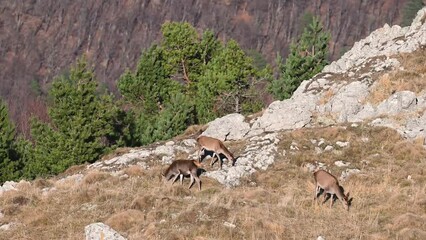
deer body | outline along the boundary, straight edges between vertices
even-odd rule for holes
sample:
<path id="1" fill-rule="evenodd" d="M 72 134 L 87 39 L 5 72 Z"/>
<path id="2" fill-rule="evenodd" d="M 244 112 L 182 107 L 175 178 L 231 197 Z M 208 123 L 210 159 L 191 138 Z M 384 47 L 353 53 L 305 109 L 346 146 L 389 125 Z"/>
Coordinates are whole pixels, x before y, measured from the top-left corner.
<path id="1" fill-rule="evenodd" d="M 328 198 L 332 197 L 330 204 L 330 208 L 332 207 L 335 196 L 342 202 L 345 209 L 349 210 L 350 200 L 348 200 L 349 194 L 345 195 L 343 189 L 339 184 L 337 178 L 331 174 L 323 170 L 318 170 L 314 172 L 315 187 L 315 191 L 314 202 L 318 200 L 317 199 L 322 192 L 320 191 L 322 190 L 324 195 L 324 199 L 323 204 L 328 200 Z M 329 195 L 327 199 L 328 193 Z"/>
<path id="2" fill-rule="evenodd" d="M 190 189 L 194 183 L 194 181 L 196 181 L 200 191 L 201 189 L 201 181 L 198 176 L 198 171 L 199 167 L 201 167 L 200 163 L 196 160 L 176 160 L 172 162 L 172 164 L 164 171 L 163 175 L 167 181 L 169 181 L 173 176 L 173 180 L 171 184 L 172 184 L 176 181 L 178 177 L 180 177 L 180 181 L 182 185 L 184 175 L 185 176 L 189 175 L 191 179 L 191 181 L 188 188 Z"/>
<path id="3" fill-rule="evenodd" d="M 198 158 L 201 163 L 201 155 L 205 153 L 204 152 L 205 150 L 212 151 L 213 153 L 213 159 L 216 155 L 217 160 L 211 162 L 211 167 L 218 159 L 220 162 L 220 167 L 222 170 L 222 164 L 223 162 L 221 158 L 220 159 L 220 154 L 223 154 L 230 161 L 232 161 L 232 166 L 236 165 L 235 164 L 235 159 L 233 155 L 226 147 L 223 143 L 223 142 L 218 139 L 206 136 L 200 136 L 197 138 L 197 142 L 199 146 L 199 151 Z"/>

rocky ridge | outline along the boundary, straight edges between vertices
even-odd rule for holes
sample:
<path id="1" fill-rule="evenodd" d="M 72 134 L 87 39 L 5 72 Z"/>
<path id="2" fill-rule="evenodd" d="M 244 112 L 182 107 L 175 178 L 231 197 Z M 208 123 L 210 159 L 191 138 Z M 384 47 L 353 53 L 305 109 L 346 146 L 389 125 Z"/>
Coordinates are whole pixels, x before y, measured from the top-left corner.
<path id="1" fill-rule="evenodd" d="M 161 39 L 160 28 L 165 21 L 187 21 L 199 30 L 212 29 L 224 41 L 230 38 L 237 40 L 243 48 L 255 50 L 262 54 L 269 62 L 273 62 L 276 52 L 280 52 L 282 56 L 286 56 L 289 44 L 301 33 L 301 18 L 307 12 L 320 16 L 326 28 L 330 30 L 333 41 L 330 47 L 332 59 L 336 59 L 357 40 L 366 36 L 372 31 L 385 23 L 394 24 L 401 22 L 403 9 L 408 0 L 381 0 L 373 2 L 316 0 L 290 1 L 228 1 L 176 0 L 172 1 L 152 0 L 130 0 L 125 2 L 101 0 L 67 0 L 21 1 L 0 1 L 0 69 L 0 95 L 8 104 L 11 118 L 17 123 L 17 128 L 21 131 L 27 131 L 29 127 L 27 121 L 33 113 L 44 118 L 45 105 L 37 96 L 46 93 L 50 83 L 55 76 L 62 75 L 75 62 L 76 58 L 84 54 L 93 65 L 97 80 L 117 94 L 116 81 L 127 68 L 134 69 L 142 51 Z"/>
<path id="2" fill-rule="evenodd" d="M 402 28 L 398 26 L 391 27 L 387 25 L 375 31 L 368 37 L 356 43 L 353 48 L 340 59 L 325 67 L 323 71 L 313 78 L 303 82 L 290 99 L 273 102 L 260 116 L 250 120 L 237 113 L 228 115 L 210 122 L 203 134 L 217 138 L 223 141 L 235 140 L 244 141 L 246 148 L 239 155 L 236 167 L 228 167 L 225 162 L 223 170 L 218 170 L 206 173 L 205 176 L 214 178 L 226 186 L 238 186 L 240 177 L 249 175 L 259 169 L 266 170 L 268 166 L 274 162 L 274 155 L 284 153 L 276 153 L 276 146 L 280 140 L 277 136 L 276 132 L 323 125 L 328 126 L 341 123 L 369 121 L 371 125 L 391 127 L 395 129 L 408 139 L 425 138 L 426 114 L 426 94 L 424 90 L 420 96 L 410 91 L 396 92 L 387 99 L 375 106 L 363 101 L 367 97 L 375 83 L 372 75 L 401 67 L 399 61 L 392 56 L 402 52 L 412 52 L 426 46 L 426 8 L 422 8 L 418 13 L 411 26 Z M 139 165 L 146 169 L 153 162 L 168 164 L 178 157 L 195 159 L 198 153 L 194 137 L 182 140 L 157 143 L 149 146 L 131 150 L 127 153 L 104 161 L 99 161 L 88 166 L 87 169 L 99 169 L 117 172 L 126 166 L 133 164 Z M 396 121 L 394 116 L 403 113 L 410 118 L 405 121 Z M 330 91 L 334 93 L 325 104 L 318 104 Z M 2 187 L 2 191 L 13 189 L 13 184 L 8 182 Z M 416 114 L 414 119 L 410 113 Z M 362 69 L 363 74 L 358 73 Z"/>
<path id="3" fill-rule="evenodd" d="M 245 149 L 240 153 L 235 167 L 228 167 L 225 162 L 223 170 L 216 170 L 208 172 L 204 175 L 212 178 L 227 186 L 237 186 L 241 177 L 249 175 L 258 170 L 266 170 L 274 161 L 274 156 L 278 154 L 276 146 L 280 141 L 276 132 L 316 126 L 329 126 L 344 123 L 368 122 L 373 126 L 383 126 L 395 129 L 407 139 L 422 139 L 424 145 L 426 134 L 424 130 L 426 123 L 426 91 L 419 95 L 410 91 L 404 91 L 396 92 L 376 106 L 364 101 L 374 87 L 377 74 L 400 68 L 399 62 L 395 56 L 399 53 L 415 51 L 426 46 L 426 8 L 422 8 L 418 13 L 411 26 L 402 28 L 398 26 L 390 27 L 386 25 L 359 42 L 339 60 L 330 64 L 319 74 L 311 79 L 304 81 L 290 99 L 274 102 L 266 109 L 261 116 L 250 120 L 239 114 L 231 114 L 210 122 L 203 134 L 217 138 L 225 141 L 234 140 L 244 141 Z M 88 168 L 110 169 L 131 164 L 138 164 L 147 167 L 146 160 L 161 159 L 162 164 L 168 164 L 179 155 L 193 159 L 197 158 L 196 143 L 194 139 L 185 139 L 179 142 L 169 141 L 163 145 L 153 146 L 137 150 L 132 150 L 127 154 L 105 161 L 92 164 Z M 325 104 L 318 104 L 330 91 L 334 93 Z M 407 119 L 401 122 L 401 114 Z"/>
<path id="4" fill-rule="evenodd" d="M 241 179 L 259 170 L 265 170 L 273 163 L 278 155 L 283 156 L 301 150 L 297 142 L 291 143 L 289 149 L 279 152 L 277 146 L 282 140 L 279 135 L 281 131 L 320 126 L 332 126 L 345 123 L 357 128 L 359 123 L 395 128 L 406 139 L 420 139 L 425 147 L 426 105 L 426 92 L 396 91 L 389 97 L 378 104 L 373 104 L 365 100 L 377 83 L 377 76 L 396 69 L 401 69 L 401 65 L 396 56 L 401 53 L 418 51 L 426 47 L 426 7 L 419 12 L 411 26 L 403 28 L 396 26 L 390 27 L 386 25 L 382 28 L 375 31 L 368 37 L 360 41 L 338 61 L 332 63 L 314 78 L 304 81 L 291 98 L 286 100 L 273 102 L 260 116 L 252 118 L 236 114 L 228 115 L 210 122 L 203 134 L 215 137 L 224 141 L 232 150 L 235 145 L 240 144 L 244 146 L 241 151 L 234 154 L 238 157 L 236 166 L 231 168 L 229 162 L 225 162 L 223 170 L 214 169 L 202 175 L 216 180 L 227 187 L 234 187 L 240 184 Z M 198 153 L 194 136 L 181 139 L 176 139 L 162 143 L 156 143 L 149 146 L 130 150 L 122 155 L 88 165 L 86 169 L 97 169 L 125 177 L 121 170 L 130 165 L 138 165 L 145 169 L 159 163 L 165 165 L 178 158 L 196 159 Z M 333 151 L 335 145 L 341 148 L 350 147 L 350 142 L 327 143 L 322 139 L 310 139 L 317 152 Z M 337 161 L 333 164 L 343 169 L 339 179 L 345 180 L 349 175 L 360 173 L 359 169 L 351 167 L 351 162 Z M 14 190 L 16 184 L 8 182 L 3 185 L 0 192 Z M 63 178 L 63 181 L 78 181 L 82 179 L 81 173 Z M 305 166 L 310 171 L 323 166 L 319 161 L 314 164 L 310 163 Z M 87 233 L 86 239 L 98 239 Z M 104 230 L 96 230 L 96 235 Z M 46 189 L 47 192 L 55 189 Z"/>

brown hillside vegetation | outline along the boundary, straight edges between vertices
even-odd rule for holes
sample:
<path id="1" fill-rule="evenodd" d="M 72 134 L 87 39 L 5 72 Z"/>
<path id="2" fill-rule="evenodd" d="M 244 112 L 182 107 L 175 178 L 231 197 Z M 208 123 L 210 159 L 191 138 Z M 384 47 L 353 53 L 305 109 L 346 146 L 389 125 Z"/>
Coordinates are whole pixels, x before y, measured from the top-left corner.
<path id="1" fill-rule="evenodd" d="M 195 187 L 188 191 L 186 178 L 182 187 L 177 182 L 172 186 L 161 181 L 160 173 L 164 166 L 157 165 L 145 170 L 135 165 L 124 170 L 126 174 L 116 175 L 98 170 L 89 170 L 80 181 L 37 180 L 31 184 L 21 184 L 18 191 L 10 191 L 0 196 L 0 208 L 4 215 L 0 223 L 16 223 L 10 230 L 1 232 L 0 239 L 84 239 L 84 226 L 96 222 L 104 222 L 129 239 L 315 239 L 320 236 L 330 239 L 426 239 L 426 151 L 422 145 L 402 139 L 396 131 L 380 127 L 370 127 L 366 125 L 344 125 L 325 128 L 304 129 L 281 133 L 278 152 L 288 151 L 285 156 L 278 156 L 274 165 L 266 171 L 260 171 L 244 180 L 240 186 L 228 189 L 211 179 L 201 175 L 203 184 L 201 192 Z M 312 174 L 303 167 L 308 163 L 322 162 L 338 178 L 343 169 L 333 165 L 338 160 L 350 162 L 351 166 L 362 171 L 339 183 L 354 197 L 349 213 L 344 209 L 338 199 L 331 210 L 327 204 L 321 206 L 313 205 L 314 186 Z M 327 144 L 335 146 L 333 151 L 317 154 L 310 140 L 322 138 Z M 349 147 L 342 148 L 333 145 L 337 140 L 351 143 Z M 298 152 L 289 150 L 294 142 L 299 148 Z M 239 143 L 230 146 L 238 153 Z"/>
<path id="2" fill-rule="evenodd" d="M 406 54 L 401 54 L 397 56 L 401 64 L 401 68 L 397 70 L 390 71 L 389 73 L 381 75 L 378 79 L 376 85 L 373 89 L 371 94 L 367 99 L 367 101 L 377 104 L 381 102 L 386 99 L 395 92 L 402 91 L 411 91 L 417 94 L 424 92 L 426 88 L 426 47 L 424 47 L 419 49 L 412 53 Z"/>
<path id="3" fill-rule="evenodd" d="M 160 28 L 165 21 L 186 21 L 200 30 L 212 29 L 224 41 L 231 39 L 237 40 L 245 50 L 256 50 L 273 64 L 277 51 L 286 58 L 289 44 L 301 33 L 302 17 L 307 12 L 320 16 L 325 27 L 331 32 L 332 38 L 330 48 L 332 59 L 336 59 L 357 41 L 387 23 L 391 25 L 401 23 L 403 9 L 407 0 L 350 1 L 313 0 L 285 1 L 273 1 L 255 0 L 234 1 L 222 0 L 218 1 L 188 0 L 158 1 L 140 0 L 114 1 L 98 0 L 52 0 L 34 1 L 10 0 L 0 2 L 0 97 L 8 102 L 10 113 L 20 131 L 28 130 L 28 120 L 32 114 L 45 118 L 45 105 L 36 101 L 39 91 L 46 93 L 53 78 L 66 72 L 79 56 L 86 55 L 90 63 L 93 63 L 97 79 L 104 86 L 117 93 L 116 82 L 127 67 L 133 69 L 137 64 L 142 51 L 161 39 Z"/>

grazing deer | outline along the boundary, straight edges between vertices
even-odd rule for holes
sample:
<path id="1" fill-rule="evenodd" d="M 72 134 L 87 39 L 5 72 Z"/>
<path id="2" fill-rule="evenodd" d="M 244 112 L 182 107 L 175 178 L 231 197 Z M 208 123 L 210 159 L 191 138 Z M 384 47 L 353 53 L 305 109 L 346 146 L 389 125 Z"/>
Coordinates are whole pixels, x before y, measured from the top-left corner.
<path id="1" fill-rule="evenodd" d="M 180 178 L 181 185 L 183 182 L 183 177 L 189 175 L 191 179 L 191 180 L 190 184 L 188 188 L 190 189 L 194 183 L 194 181 L 196 181 L 200 191 L 201 189 L 201 181 L 198 176 L 198 170 L 201 166 L 201 164 L 196 160 L 176 160 L 172 162 L 172 163 L 162 174 L 168 182 L 173 176 L 172 186 L 179 176 Z"/>
<path id="2" fill-rule="evenodd" d="M 220 158 L 220 154 L 224 154 L 229 161 L 232 161 L 232 166 L 234 166 L 236 161 L 232 153 L 227 149 L 223 143 L 223 142 L 218 139 L 206 136 L 200 136 L 197 138 L 197 142 L 199 146 L 199 151 L 198 158 L 200 163 L 201 161 L 201 155 L 204 155 L 204 150 L 213 151 L 213 159 L 216 155 L 216 159 L 211 161 L 211 166 L 213 166 L 216 161 L 219 160 L 220 162 L 220 169 L 222 169 L 223 160 Z"/>
<path id="3" fill-rule="evenodd" d="M 315 188 L 314 204 L 322 192 L 324 195 L 323 205 L 331 196 L 332 198 L 330 204 L 331 209 L 336 196 L 343 204 L 344 208 L 348 210 L 352 199 L 348 199 L 349 197 L 349 192 L 344 196 L 344 190 L 339 184 L 337 178 L 331 174 L 323 170 L 318 170 L 314 172 Z"/>

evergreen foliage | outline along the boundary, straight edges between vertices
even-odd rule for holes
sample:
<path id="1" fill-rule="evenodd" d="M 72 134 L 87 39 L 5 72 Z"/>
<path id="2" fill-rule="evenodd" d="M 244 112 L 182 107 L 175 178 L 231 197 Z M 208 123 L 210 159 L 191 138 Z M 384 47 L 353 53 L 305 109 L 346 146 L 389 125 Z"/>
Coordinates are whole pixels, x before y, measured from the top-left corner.
<path id="1" fill-rule="evenodd" d="M 140 60 L 136 71 L 134 74 L 128 71 L 121 77 L 118 85 L 119 89 L 126 101 L 130 102 L 133 106 L 132 110 L 127 113 L 134 119 L 133 131 L 132 132 L 135 145 L 146 144 L 156 141 L 170 138 L 170 134 L 165 132 L 172 132 L 177 135 L 178 130 L 174 129 L 164 130 L 164 126 L 165 117 L 163 112 L 175 99 L 176 94 L 181 94 L 184 90 L 183 86 L 176 81 L 170 79 L 169 69 L 167 66 L 167 62 L 164 57 L 164 52 L 162 48 L 155 45 L 143 54 Z M 191 115 L 187 115 L 186 121 L 190 122 Z M 189 104 L 179 102 L 185 106 Z"/>
<path id="2" fill-rule="evenodd" d="M 171 97 L 171 101 L 167 102 L 163 111 L 160 112 L 157 118 L 155 123 L 152 136 L 154 141 L 159 140 L 169 139 L 174 136 L 184 131 L 186 127 L 194 123 L 193 120 L 193 105 L 188 96 L 187 96 L 182 93 L 177 93 Z"/>
<path id="3" fill-rule="evenodd" d="M 167 63 L 166 68 L 176 75 L 174 76 L 179 76 L 178 80 L 183 80 L 184 83 L 189 84 L 195 79 L 193 78 L 199 71 L 201 59 L 200 56 L 199 40 L 197 32 L 193 26 L 186 22 L 182 23 L 176 22 L 167 22 L 162 25 L 161 29 L 163 37 L 162 46 L 164 50 L 164 54 Z"/>
<path id="4" fill-rule="evenodd" d="M 164 50 L 156 45 L 154 45 L 144 53 L 141 58 L 134 75 L 129 70 L 121 77 L 118 83 L 118 88 L 126 100 L 136 105 L 143 106 L 145 112 L 152 114 L 158 112 L 159 108 L 164 102 L 169 101 L 170 97 L 174 92 L 183 90 L 181 86 L 177 81 L 170 81 L 171 73 L 167 66 L 166 60 L 164 56 Z"/>
<path id="5" fill-rule="evenodd" d="M 12 180 L 16 179 L 20 176 L 19 171 L 20 164 L 19 160 L 16 156 L 14 146 L 15 130 L 14 126 L 10 120 L 8 114 L 8 110 L 6 104 L 0 100 L 0 184 L 8 180 Z"/>
<path id="6" fill-rule="evenodd" d="M 303 80 L 309 79 L 322 70 L 324 66 L 328 63 L 327 59 L 328 51 L 328 43 L 330 39 L 330 35 L 329 32 L 325 31 L 319 19 L 314 17 L 309 26 L 305 28 L 303 33 L 297 43 L 292 43 L 290 46 L 290 52 L 284 64 L 279 64 L 280 76 L 276 79 L 272 81 L 269 88 L 271 92 L 276 98 L 281 100 L 289 98 L 297 88 Z"/>
<path id="7" fill-rule="evenodd" d="M 411 0 L 407 2 L 406 2 L 403 9 L 403 13 L 402 26 L 410 26 L 413 20 L 416 16 L 417 12 L 425 6 L 425 2 L 424 4 L 423 0 Z"/>
<path id="8" fill-rule="evenodd" d="M 71 165 L 95 161 L 102 154 L 110 148 L 114 146 L 108 139 L 114 139 L 114 121 L 118 119 L 118 110 L 113 104 L 113 100 L 111 95 L 99 95 L 97 92 L 98 85 L 94 77 L 93 72 L 89 69 L 85 60 L 81 58 L 75 67 L 71 69 L 69 76 L 63 76 L 55 79 L 49 92 L 52 102 L 48 112 L 51 120 L 51 123 L 43 123 L 36 119 L 33 119 L 31 125 L 31 132 L 35 145 L 33 160 L 26 163 L 24 174 L 28 177 L 33 177 L 41 175 L 56 174 L 63 171 Z"/>
<path id="9" fill-rule="evenodd" d="M 255 79 L 263 69 L 253 67 L 253 60 L 241 49 L 236 41 L 230 40 L 224 45 L 220 42 L 212 31 L 208 30 L 199 35 L 194 27 L 188 23 L 168 22 L 161 27 L 163 38 L 159 45 L 154 45 L 143 53 L 135 72 L 126 71 L 119 80 L 118 87 L 126 102 L 130 104 L 132 108 L 127 112 L 134 119 L 133 130 L 134 144 L 147 144 L 155 141 L 167 139 L 182 132 L 190 124 L 205 123 L 217 117 L 233 112 L 248 112 L 259 109 L 259 102 L 254 98 L 259 97 L 251 90 Z"/>
<path id="10" fill-rule="evenodd" d="M 252 59 L 248 57 L 240 47 L 236 41 L 230 40 L 221 50 L 218 55 L 209 62 L 206 67 L 205 74 L 200 77 L 199 89 L 197 101 L 201 102 L 197 108 L 197 112 L 200 122 L 206 122 L 219 115 L 219 113 L 241 112 L 241 105 L 245 94 L 250 87 L 252 77 L 255 75 L 255 70 L 252 63 Z M 202 111 L 212 111 L 212 108 L 218 112 L 217 114 L 207 114 Z"/>

